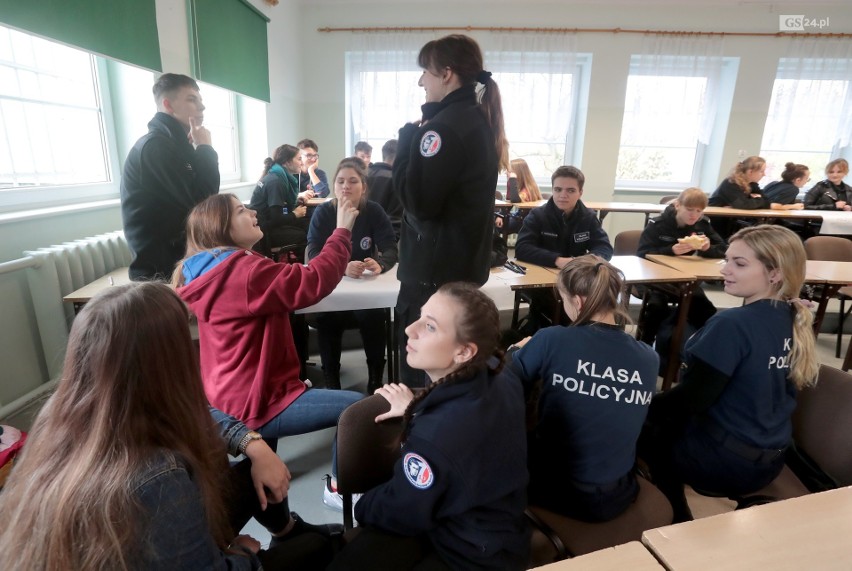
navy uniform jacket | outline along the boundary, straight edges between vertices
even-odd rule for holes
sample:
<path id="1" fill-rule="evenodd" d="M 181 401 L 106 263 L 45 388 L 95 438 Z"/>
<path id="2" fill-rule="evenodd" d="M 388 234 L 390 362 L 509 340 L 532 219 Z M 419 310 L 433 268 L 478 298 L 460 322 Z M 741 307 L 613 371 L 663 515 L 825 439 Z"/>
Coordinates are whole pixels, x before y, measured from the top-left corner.
<path id="1" fill-rule="evenodd" d="M 391 480 L 366 493 L 355 506 L 356 517 L 361 524 L 404 536 L 427 535 L 441 557 L 453 569 L 466 570 L 481 569 L 510 570 L 526 568 L 529 545 L 529 534 L 525 519 L 527 475 L 524 397 L 520 382 L 508 375 L 491 376 L 484 369 L 474 377 L 435 387 L 417 406 Z"/>
<path id="2" fill-rule="evenodd" d="M 753 210 L 762 209 L 768 209 L 770 206 L 770 201 L 763 194 L 757 183 L 750 183 L 750 188 L 749 193 L 745 193 L 740 186 L 732 182 L 728 179 L 725 179 L 708 199 L 708 205 L 716 207 L 724 207 L 728 206 L 737 209 Z M 751 197 L 750 194 L 759 194 L 759 197 Z"/>
<path id="3" fill-rule="evenodd" d="M 696 251 L 699 256 L 709 258 L 723 258 L 727 248 L 727 244 L 713 228 L 708 218 L 704 216 L 693 225 L 678 227 L 676 219 L 676 208 L 670 204 L 659 217 L 652 218 L 641 234 L 637 252 L 637 256 L 644 257 L 649 254 L 673 255 L 672 246 L 676 244 L 678 239 L 695 234 L 703 234 L 710 239 L 710 248 L 705 251 Z"/>
<path id="4" fill-rule="evenodd" d="M 393 267 L 397 262 L 398 254 L 396 240 L 388 217 L 379 205 L 369 200 L 362 200 L 358 207 L 359 212 L 351 232 L 352 246 L 351 261 L 362 261 L 369 256 L 380 264 L 383 273 Z M 333 199 L 317 207 L 311 218 L 307 237 L 308 243 L 305 259 L 310 260 L 319 254 L 325 243 L 337 227 L 337 200 Z"/>
<path id="5" fill-rule="evenodd" d="M 381 162 L 371 164 L 368 176 L 368 199 L 377 203 L 384 209 L 390 220 L 397 238 L 399 239 L 401 224 L 403 213 L 403 208 L 398 195 L 394 190 L 392 176 L 392 168 L 389 164 Z"/>
<path id="6" fill-rule="evenodd" d="M 606 233 L 603 229 L 595 213 L 578 200 L 573 211 L 567 216 L 557 207 L 551 198 L 543 206 L 533 209 L 525 218 L 516 243 L 516 257 L 520 260 L 547 267 L 556 267 L 556 257 L 576 257 L 591 253 L 608 260 L 612 257 L 613 250 Z"/>
<path id="7" fill-rule="evenodd" d="M 534 432 L 536 445 L 531 449 L 529 462 L 533 484 L 549 481 L 603 486 L 614 482 L 628 474 L 635 464 L 636 446 L 656 386 L 659 357 L 649 345 L 635 339 L 617 326 L 597 323 L 578 326 L 552 327 L 539 330 L 523 348 L 512 353 L 511 369 L 530 390 L 539 379 L 543 380 L 538 405 L 538 422 Z M 559 486 L 553 486 L 552 494 L 559 494 Z"/>
<path id="8" fill-rule="evenodd" d="M 469 281 L 483 285 L 489 277 L 493 219 L 494 197 L 498 172 L 498 159 L 494 144 L 494 136 L 484 114 L 477 104 L 474 86 L 468 85 L 453 91 L 439 103 L 427 103 L 422 106 L 424 123 L 419 127 L 410 123 L 399 130 L 399 153 L 393 165 L 393 184 L 405 211 L 401 228 L 399 280 L 406 284 L 436 286 L 453 281 Z"/>
<path id="9" fill-rule="evenodd" d="M 125 236 L 133 255 L 129 272 L 131 279 L 170 279 L 176 263 L 184 257 L 186 248 L 185 224 L 189 213 L 195 205 L 219 191 L 220 178 L 217 152 L 210 145 L 199 145 L 196 149 L 187 139 L 187 130 L 171 115 L 159 111 L 148 124 L 149 132 L 138 140 L 127 156 L 120 185 L 121 209 Z"/>
<path id="10" fill-rule="evenodd" d="M 763 190 L 764 196 L 773 203 L 786 204 L 796 204 L 799 192 L 799 188 L 794 184 L 789 182 L 783 181 L 774 181 L 768 184 Z"/>
<path id="11" fill-rule="evenodd" d="M 817 210 L 837 210 L 835 203 L 838 201 L 844 201 L 848 202 L 852 201 L 852 188 L 842 182 L 839 186 L 834 186 L 829 180 L 824 180 L 814 185 L 807 193 L 804 200 L 805 208 Z"/>
<path id="12" fill-rule="evenodd" d="M 299 183 L 299 191 L 300 193 L 310 189 L 314 192 L 316 196 L 326 198 L 329 194 L 329 187 L 326 173 L 322 170 L 318 168 L 315 173 L 320 180 L 316 185 L 312 184 L 310 175 L 306 172 L 301 172 L 296 175 Z"/>

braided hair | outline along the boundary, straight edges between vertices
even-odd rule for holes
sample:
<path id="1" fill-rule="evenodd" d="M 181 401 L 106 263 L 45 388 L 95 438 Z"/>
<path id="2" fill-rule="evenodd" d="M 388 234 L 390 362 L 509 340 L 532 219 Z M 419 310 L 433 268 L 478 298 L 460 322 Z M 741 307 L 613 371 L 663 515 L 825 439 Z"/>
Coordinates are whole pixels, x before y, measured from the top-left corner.
<path id="1" fill-rule="evenodd" d="M 462 282 L 451 282 L 440 287 L 435 295 L 442 295 L 450 298 L 456 303 L 457 309 L 455 321 L 456 339 L 459 343 L 471 343 L 477 347 L 476 355 L 445 376 L 433 382 L 424 390 L 418 392 L 408 406 L 404 414 L 405 431 L 403 442 L 407 437 L 416 406 L 438 387 L 471 378 L 484 370 L 488 370 L 490 376 L 494 376 L 502 370 L 504 353 L 499 347 L 500 333 L 499 313 L 492 299 L 482 292 L 476 284 Z M 496 365 L 489 362 L 492 357 L 496 357 Z"/>

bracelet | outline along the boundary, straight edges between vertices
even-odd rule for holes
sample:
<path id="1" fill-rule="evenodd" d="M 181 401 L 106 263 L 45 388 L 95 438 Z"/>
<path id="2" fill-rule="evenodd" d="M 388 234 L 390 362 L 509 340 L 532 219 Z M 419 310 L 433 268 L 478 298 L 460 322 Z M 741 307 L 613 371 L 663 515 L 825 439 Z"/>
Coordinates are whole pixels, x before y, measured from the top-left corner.
<path id="1" fill-rule="evenodd" d="M 262 439 L 262 436 L 258 433 L 254 431 L 248 431 L 241 440 L 238 445 L 238 450 L 241 454 L 245 454 L 246 449 L 249 443 L 253 441 Z"/>

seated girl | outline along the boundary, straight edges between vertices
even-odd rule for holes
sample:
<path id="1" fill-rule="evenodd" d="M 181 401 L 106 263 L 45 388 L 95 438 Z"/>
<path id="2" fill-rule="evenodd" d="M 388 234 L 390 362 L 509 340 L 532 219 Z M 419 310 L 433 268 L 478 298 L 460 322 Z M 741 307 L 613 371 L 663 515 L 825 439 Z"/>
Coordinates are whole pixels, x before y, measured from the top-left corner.
<path id="1" fill-rule="evenodd" d="M 687 188 L 664 211 L 661 216 L 652 218 L 641 234 L 637 252 L 637 256 L 644 257 L 650 254 L 683 256 L 692 255 L 709 258 L 723 258 L 727 244 L 715 230 L 703 212 L 707 205 L 707 195 L 699 188 Z M 676 297 L 652 289 L 648 294 L 642 329 L 642 340 L 649 344 L 654 342 L 661 324 L 672 313 L 668 308 L 669 303 L 678 301 Z M 710 317 L 716 313 L 716 309 L 706 296 L 702 288 L 696 287 L 689 307 L 688 322 L 695 329 L 702 327 Z M 658 354 L 668 355 L 667 348 L 658 347 Z"/>
<path id="2" fill-rule="evenodd" d="M 502 365 L 502 352 L 498 350 L 499 316 L 493 301 L 471 284 L 456 282 L 444 285 L 423 306 L 420 319 L 407 328 L 409 366 L 425 371 L 432 383 L 415 397 L 405 385 L 389 384 L 376 391 L 391 403 L 391 411 L 376 418 L 377 423 L 387 418 L 404 416 L 406 424 L 404 443 L 391 480 L 365 494 L 354 507 L 362 532 L 342 550 L 329 569 L 483 569 L 518 570 L 526 568 L 529 537 L 524 515 L 527 478 L 523 396 L 519 382 L 498 373 Z"/>
<path id="3" fill-rule="evenodd" d="M 315 568 L 331 557 L 312 548 L 327 546 L 327 539 L 315 534 L 304 534 L 266 552 L 252 537 L 234 535 L 248 520 L 241 517 L 248 503 L 234 486 L 247 474 L 247 460 L 229 471 L 225 444 L 210 417 L 189 333 L 186 307 L 169 287 L 155 283 L 139 283 L 113 287 L 95 296 L 74 319 L 59 385 L 37 417 L 24 450 L 0 498 L 0 510 L 6 522 L 0 529 L 0 569 L 252 569 Z M 291 537 L 295 529 L 286 509 L 267 509 L 267 523 L 277 514 Z M 304 549 L 308 559 L 287 556 Z M 240 488 L 254 495 L 249 483 Z"/>
<path id="4" fill-rule="evenodd" d="M 259 225 L 264 234 L 264 241 L 258 245 L 258 250 L 268 255 L 272 248 L 280 247 L 292 251 L 299 261 L 304 261 L 304 250 L 308 225 L 306 200 L 314 196 L 313 191 L 307 190 L 299 193 L 299 182 L 296 176 L 301 171 L 302 163 L 300 151 L 297 147 L 285 144 L 275 149 L 273 157 L 265 159 L 263 173 L 252 194 L 249 207 L 257 213 Z"/>
<path id="5" fill-rule="evenodd" d="M 801 240 L 791 230 L 778 226 L 761 225 L 742 229 L 731 237 L 722 271 L 725 292 L 743 299 L 743 305 L 718 313 L 686 343 L 685 367 L 678 385 L 654 398 L 640 444 L 640 455 L 648 461 L 654 481 L 669 498 L 675 510 L 675 521 L 692 519 L 683 491 L 683 483 L 714 494 L 733 495 L 753 493 L 771 482 L 781 472 L 792 433 L 791 415 L 796 405 L 797 389 L 816 380 L 817 368 L 811 312 L 798 298 L 804 280 L 806 255 Z"/>
<path id="6" fill-rule="evenodd" d="M 356 157 L 342 160 L 333 178 L 335 199 L 319 206 L 313 214 L 308 235 L 307 259 L 311 260 L 320 254 L 326 242 L 335 230 L 335 221 L 338 204 L 345 200 L 356 206 L 360 213 L 352 229 L 352 254 L 345 273 L 349 278 L 360 279 L 366 275 L 378 275 L 390 269 L 397 263 L 397 246 L 394 232 L 388 216 L 380 205 L 366 199 L 367 177 L 362 161 Z M 318 313 L 315 317 L 323 372 L 327 388 L 340 389 L 340 362 L 342 337 L 345 329 L 352 326 L 358 326 L 367 358 L 368 378 L 367 391 L 369 395 L 382 385 L 385 360 L 385 312 L 381 309 L 365 309 L 361 310 Z"/>
<path id="7" fill-rule="evenodd" d="M 815 184 L 807 193 L 804 200 L 805 208 L 819 210 L 852 211 L 852 188 L 842 180 L 849 172 L 849 165 L 845 159 L 836 159 L 829 162 L 825 169 L 826 179 Z"/>
<path id="8" fill-rule="evenodd" d="M 533 202 L 542 200 L 542 196 L 537 183 L 528 165 L 525 160 L 520 158 L 511 160 L 508 173 L 507 186 L 507 198 L 511 203 L 526 202 Z"/>
<path id="9" fill-rule="evenodd" d="M 561 269 L 556 286 L 572 325 L 544 329 L 518 343 L 519 350 L 510 349 L 511 369 L 522 381 L 528 393 L 533 393 L 537 383 L 541 382 L 536 421 L 529 438 L 530 503 L 573 518 L 595 522 L 611 520 L 627 509 L 639 491 L 633 471 L 636 455 L 636 445 L 657 381 L 658 357 L 651 348 L 626 333 L 623 326 L 630 320 L 618 299 L 624 290 L 623 278 L 617 269 L 597 256 L 588 255 L 572 259 Z"/>
<path id="10" fill-rule="evenodd" d="M 337 210 L 337 228 L 328 239 L 323 250 L 309 265 L 278 263 L 249 250 L 262 236 L 254 211 L 246 208 L 235 195 L 219 194 L 208 198 L 193 209 L 187 223 L 187 257 L 176 267 L 173 283 L 198 320 L 202 379 L 207 397 L 212 406 L 258 432 L 274 449 L 280 437 L 301 434 L 333 426 L 344 409 L 361 398 L 361 393 L 310 388 L 299 376 L 299 360 L 290 330 L 289 313 L 314 304 L 332 292 L 343 276 L 351 251 L 351 229 L 359 212 L 345 199 Z"/>
<path id="11" fill-rule="evenodd" d="M 789 162 L 785 164 L 785 169 L 781 174 L 781 180 L 769 183 L 763 190 L 765 196 L 772 202 L 783 204 L 793 204 L 797 202 L 798 195 L 802 188 L 810 179 L 810 171 L 806 165 Z"/>

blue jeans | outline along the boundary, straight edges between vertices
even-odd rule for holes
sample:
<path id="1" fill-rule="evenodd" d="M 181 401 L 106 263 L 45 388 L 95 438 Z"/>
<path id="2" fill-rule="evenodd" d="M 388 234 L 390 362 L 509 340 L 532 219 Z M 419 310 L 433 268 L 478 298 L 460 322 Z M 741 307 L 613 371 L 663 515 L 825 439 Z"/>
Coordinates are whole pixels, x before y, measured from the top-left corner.
<path id="1" fill-rule="evenodd" d="M 336 425 L 340 415 L 347 407 L 361 399 L 364 395 L 356 391 L 319 389 L 311 388 L 303 393 L 284 410 L 260 428 L 258 432 L 266 439 L 274 439 L 316 431 Z"/>
<path id="2" fill-rule="evenodd" d="M 317 389 L 310 388 L 301 395 L 283 411 L 260 428 L 258 431 L 270 445 L 273 450 L 277 450 L 277 438 L 307 433 L 326 428 L 336 426 L 340 415 L 347 407 L 364 397 L 360 392 L 341 390 Z M 332 476 L 336 477 L 337 472 L 336 457 L 336 436 L 332 446 Z"/>

